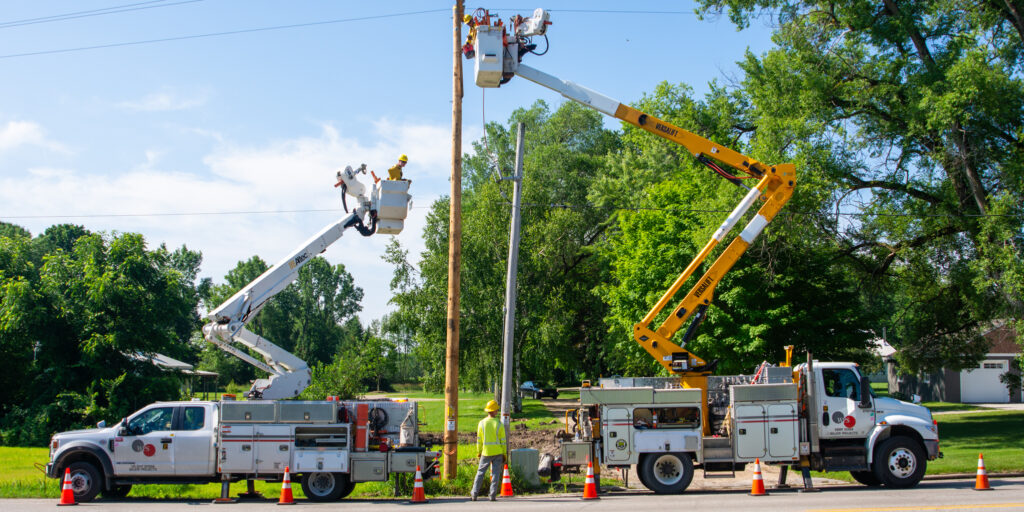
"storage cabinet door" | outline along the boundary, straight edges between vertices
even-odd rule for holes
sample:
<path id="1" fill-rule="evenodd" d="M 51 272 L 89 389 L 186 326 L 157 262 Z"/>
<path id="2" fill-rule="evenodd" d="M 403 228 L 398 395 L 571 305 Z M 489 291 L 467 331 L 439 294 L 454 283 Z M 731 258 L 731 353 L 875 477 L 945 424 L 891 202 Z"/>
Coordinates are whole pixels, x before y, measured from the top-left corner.
<path id="1" fill-rule="evenodd" d="M 218 468 L 221 473 L 249 473 L 253 471 L 255 450 L 254 441 L 254 425 L 244 425 L 234 424 L 232 425 L 221 425 L 220 430 L 220 452 L 218 456 Z"/>
<path id="2" fill-rule="evenodd" d="M 776 404 L 768 406 L 768 449 L 770 458 L 775 460 L 798 459 L 798 433 L 797 428 L 798 424 L 795 404 Z"/>
<path id="3" fill-rule="evenodd" d="M 764 458 L 767 453 L 765 444 L 766 438 L 766 421 L 765 408 L 760 405 L 736 405 L 734 411 L 735 424 L 734 429 L 736 456 L 740 459 Z"/>
<path id="4" fill-rule="evenodd" d="M 286 466 L 290 464 L 291 454 L 294 441 L 292 434 L 292 427 L 287 425 L 258 425 L 256 429 L 256 472 L 261 473 L 283 473 Z"/>

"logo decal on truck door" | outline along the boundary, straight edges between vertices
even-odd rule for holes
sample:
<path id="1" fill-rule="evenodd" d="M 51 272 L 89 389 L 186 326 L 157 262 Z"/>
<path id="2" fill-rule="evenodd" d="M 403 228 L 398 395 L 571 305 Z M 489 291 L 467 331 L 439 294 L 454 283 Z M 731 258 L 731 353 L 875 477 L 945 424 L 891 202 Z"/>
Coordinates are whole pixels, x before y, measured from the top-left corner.
<path id="1" fill-rule="evenodd" d="M 856 421 L 855 417 L 851 416 L 846 416 L 843 422 L 843 425 L 847 428 L 852 428 L 856 425 Z"/>

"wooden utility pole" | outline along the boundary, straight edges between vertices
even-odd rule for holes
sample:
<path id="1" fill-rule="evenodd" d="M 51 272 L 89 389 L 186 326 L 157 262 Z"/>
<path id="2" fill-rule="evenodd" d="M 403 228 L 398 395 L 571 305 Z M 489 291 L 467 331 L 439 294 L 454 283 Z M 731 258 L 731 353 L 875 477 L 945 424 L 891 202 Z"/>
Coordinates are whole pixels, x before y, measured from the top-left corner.
<path id="1" fill-rule="evenodd" d="M 452 480 L 456 477 L 458 430 L 459 332 L 461 245 L 461 229 L 462 113 L 463 81 L 461 45 L 461 26 L 464 9 L 463 0 L 456 0 L 453 11 L 453 79 L 452 122 L 452 159 L 449 233 L 448 291 L 445 397 L 445 425 L 443 445 L 443 478 Z"/>

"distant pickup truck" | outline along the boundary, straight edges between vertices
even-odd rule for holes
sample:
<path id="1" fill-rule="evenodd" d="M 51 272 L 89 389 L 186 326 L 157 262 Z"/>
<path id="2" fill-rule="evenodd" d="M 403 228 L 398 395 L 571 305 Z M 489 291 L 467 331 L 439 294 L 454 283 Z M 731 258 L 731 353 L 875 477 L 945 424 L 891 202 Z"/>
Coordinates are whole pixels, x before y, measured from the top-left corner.
<path id="1" fill-rule="evenodd" d="M 525 381 L 520 387 L 520 395 L 523 397 L 531 397 L 535 399 L 540 399 L 544 397 L 549 397 L 553 399 L 557 398 L 559 394 L 556 388 L 552 387 L 547 388 L 539 386 L 532 381 Z"/>

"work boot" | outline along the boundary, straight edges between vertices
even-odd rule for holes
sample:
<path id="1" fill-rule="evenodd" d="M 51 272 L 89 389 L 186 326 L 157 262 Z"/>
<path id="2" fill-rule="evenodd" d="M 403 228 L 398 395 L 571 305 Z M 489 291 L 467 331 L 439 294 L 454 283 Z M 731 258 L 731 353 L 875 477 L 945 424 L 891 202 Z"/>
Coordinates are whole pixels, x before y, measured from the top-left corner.
<path id="1" fill-rule="evenodd" d="M 496 496 L 492 495 L 490 495 L 489 498 L 490 501 L 496 501 Z"/>
<path id="2" fill-rule="evenodd" d="M 470 499 L 471 497 L 471 501 L 477 501 L 478 497 L 476 494 L 471 494 Z"/>

